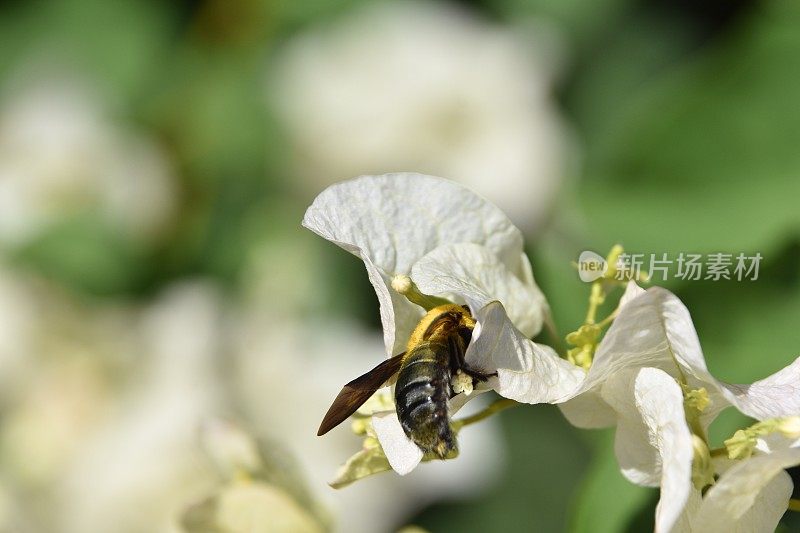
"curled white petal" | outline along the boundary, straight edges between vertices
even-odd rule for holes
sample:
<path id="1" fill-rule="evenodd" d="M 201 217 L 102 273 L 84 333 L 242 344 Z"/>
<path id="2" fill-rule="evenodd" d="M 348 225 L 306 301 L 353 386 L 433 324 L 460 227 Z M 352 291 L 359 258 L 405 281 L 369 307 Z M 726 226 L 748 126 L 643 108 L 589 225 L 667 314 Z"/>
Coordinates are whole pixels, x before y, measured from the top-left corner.
<path id="1" fill-rule="evenodd" d="M 611 426 L 616 423 L 616 413 L 601 396 L 601 390 L 604 383 L 620 371 L 648 366 L 669 368 L 668 346 L 658 312 L 653 308 L 651 301 L 654 295 L 650 294 L 631 281 L 627 286 L 624 294 L 620 301 L 620 313 L 601 342 L 595 354 L 593 363 L 574 398 L 562 404 L 560 408 L 569 421 L 579 427 L 592 428 Z"/>
<path id="2" fill-rule="evenodd" d="M 423 457 L 423 451 L 407 437 L 401 426 L 395 411 L 377 413 L 372 416 L 372 425 L 383 450 L 393 470 L 402 476 L 409 473 L 419 464 Z"/>
<path id="3" fill-rule="evenodd" d="M 772 375 L 749 385 L 738 385 L 721 383 L 723 395 L 741 411 L 751 417 L 761 420 L 780 417 L 800 415 L 800 358 L 797 358 L 794 362 Z"/>
<path id="4" fill-rule="evenodd" d="M 558 356 L 552 348 L 532 342 L 513 326 L 500 302 L 492 302 L 478 311 L 476 319 L 482 324 L 481 334 L 468 347 L 465 358 L 468 365 L 488 373 L 497 372 L 497 378 L 493 379 L 493 386 L 500 395 L 523 403 L 554 403 L 570 397 L 579 386 L 585 375 L 584 371 Z"/>
<path id="5" fill-rule="evenodd" d="M 483 244 L 514 272 L 519 273 L 521 264 L 522 234 L 498 208 L 466 188 L 445 179 L 412 173 L 397 173 L 377 176 L 363 176 L 331 186 L 320 194 L 306 212 L 303 225 L 360 257 L 369 256 L 375 265 L 387 272 L 409 273 L 412 265 L 429 251 L 445 243 L 470 242 Z"/>
<path id="6" fill-rule="evenodd" d="M 386 344 L 388 354 L 399 353 L 411 332 L 408 326 L 414 316 L 418 319 L 420 310 L 390 290 L 390 278 L 396 274 L 409 274 L 413 264 L 430 251 L 443 244 L 465 242 L 483 244 L 513 273 L 522 279 L 530 274 L 524 270 L 529 266 L 522 253 L 523 242 L 521 233 L 497 207 L 462 186 L 444 179 L 412 173 L 399 173 L 376 176 L 364 176 L 329 187 L 316 198 L 305 214 L 303 225 L 365 261 L 371 282 L 379 296 Z"/>
<path id="7" fill-rule="evenodd" d="M 635 317 L 626 317 L 626 324 L 633 327 L 639 324 L 647 331 L 656 333 L 655 342 L 648 345 L 652 366 L 658 366 L 675 375 L 677 365 L 690 382 L 692 388 L 705 387 L 711 395 L 712 401 L 710 408 L 704 415 L 709 421 L 721 410 L 731 404 L 745 414 L 760 420 L 777 417 L 800 414 L 800 358 L 771 376 L 750 385 L 733 385 L 717 380 L 709 373 L 689 311 L 675 295 L 664 289 L 652 288 L 643 295 L 634 299 L 626 309 L 638 311 Z M 663 332 L 662 339 L 658 339 L 659 325 Z"/>
<path id="8" fill-rule="evenodd" d="M 576 397 L 561 407 L 570 420 L 586 427 L 617 424 L 617 455 L 624 475 L 636 483 L 661 487 L 661 497 L 656 518 L 656 531 L 772 531 L 785 510 L 792 486 L 782 468 L 800 463 L 800 450 L 792 447 L 737 463 L 702 497 L 691 486 L 692 445 L 690 433 L 685 421 L 682 392 L 676 380 L 684 380 L 691 389 L 705 387 L 712 402 L 703 414 L 706 424 L 721 410 L 730 405 L 755 418 L 763 419 L 797 414 L 800 406 L 800 359 L 773 375 L 751 385 L 730 385 L 717 380 L 708 371 L 690 314 L 678 298 L 665 289 L 653 288 L 645 292 L 630 284 L 620 313 L 598 348 L 594 362 Z"/>
<path id="9" fill-rule="evenodd" d="M 691 490 L 691 467 L 693 454 L 692 437 L 685 420 L 682 391 L 677 382 L 668 374 L 655 368 L 628 369 L 615 375 L 603 386 L 603 399 L 617 411 L 618 421 L 615 444 L 616 455 L 623 473 L 630 481 L 640 485 L 661 487 L 661 497 L 656 513 L 656 531 L 669 532 L 680 516 Z"/>
<path id="10" fill-rule="evenodd" d="M 529 264 L 525 264 L 525 281 L 512 272 L 488 247 L 472 243 L 457 243 L 438 247 L 423 257 L 412 267 L 412 278 L 423 293 L 434 295 L 455 297 L 467 302 L 473 310 L 479 310 L 494 300 L 502 303 L 511 322 L 527 337 L 535 336 L 541 329 L 548 306 L 545 298 L 533 279 Z"/>

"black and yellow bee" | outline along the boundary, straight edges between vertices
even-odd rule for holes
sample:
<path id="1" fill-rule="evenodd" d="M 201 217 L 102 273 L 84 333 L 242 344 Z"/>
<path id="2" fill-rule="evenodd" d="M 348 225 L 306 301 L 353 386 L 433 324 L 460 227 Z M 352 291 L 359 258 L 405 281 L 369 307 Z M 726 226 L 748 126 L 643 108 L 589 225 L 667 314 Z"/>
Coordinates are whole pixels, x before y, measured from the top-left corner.
<path id="1" fill-rule="evenodd" d="M 448 401 L 454 394 L 451 383 L 452 377 L 461 372 L 478 381 L 484 381 L 490 376 L 478 370 L 470 368 L 465 364 L 465 353 L 476 323 L 467 306 L 448 304 L 432 308 L 418 323 L 408 342 L 406 351 L 383 362 L 368 372 L 345 385 L 327 412 L 319 428 L 318 435 L 323 435 L 349 417 L 378 389 L 390 383 L 396 373 L 395 402 L 398 417 L 405 434 L 424 452 L 444 458 L 457 450 L 457 444 L 448 413 Z"/>

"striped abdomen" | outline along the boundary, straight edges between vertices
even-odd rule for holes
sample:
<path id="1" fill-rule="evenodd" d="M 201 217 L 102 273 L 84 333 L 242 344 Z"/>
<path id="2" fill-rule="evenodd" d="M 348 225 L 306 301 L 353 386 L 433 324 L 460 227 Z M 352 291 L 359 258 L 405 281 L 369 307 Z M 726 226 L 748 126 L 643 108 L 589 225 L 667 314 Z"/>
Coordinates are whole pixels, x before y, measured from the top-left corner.
<path id="1" fill-rule="evenodd" d="M 400 369 L 395 389 L 395 400 L 398 417 L 406 435 L 425 452 L 432 452 L 443 459 L 448 453 L 457 449 L 456 440 L 449 423 L 448 408 L 451 375 L 450 347 L 446 339 L 436 338 L 422 343 L 409 352 Z"/>

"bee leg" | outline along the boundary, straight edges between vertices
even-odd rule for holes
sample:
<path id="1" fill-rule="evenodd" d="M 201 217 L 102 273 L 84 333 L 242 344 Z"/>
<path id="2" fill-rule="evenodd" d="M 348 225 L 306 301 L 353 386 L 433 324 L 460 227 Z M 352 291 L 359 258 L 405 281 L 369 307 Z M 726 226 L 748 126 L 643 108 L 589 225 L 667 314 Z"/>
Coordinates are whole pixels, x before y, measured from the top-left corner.
<path id="1" fill-rule="evenodd" d="M 478 382 L 485 382 L 491 377 L 497 376 L 497 372 L 490 373 L 486 373 L 478 370 L 472 369 L 464 365 L 461 369 L 461 371 L 468 375 L 474 380 Z"/>
<path id="2" fill-rule="evenodd" d="M 453 356 L 451 359 L 451 371 L 454 376 L 460 371 L 469 376 L 475 381 L 480 382 L 486 382 L 490 377 L 497 376 L 496 372 L 492 373 L 488 373 L 475 369 L 470 368 L 465 361 L 465 346 L 459 337 L 453 336 L 450 340 L 450 349 Z"/>

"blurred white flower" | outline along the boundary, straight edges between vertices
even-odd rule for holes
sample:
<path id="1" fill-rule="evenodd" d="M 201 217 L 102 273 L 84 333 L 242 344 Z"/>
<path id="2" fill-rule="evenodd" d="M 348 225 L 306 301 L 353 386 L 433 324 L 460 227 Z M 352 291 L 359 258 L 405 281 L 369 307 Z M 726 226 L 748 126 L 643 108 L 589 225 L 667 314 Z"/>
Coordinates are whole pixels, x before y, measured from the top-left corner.
<path id="1" fill-rule="evenodd" d="M 113 377 L 130 359 L 126 319 L 130 318 L 123 310 L 113 306 L 105 306 L 100 312 L 68 296 L 46 282 L 0 267 L 0 453 L 8 462 L 5 472 L 10 487 L 35 492 L 48 490 L 93 428 L 109 416 L 114 404 L 112 385 Z"/>
<path id="2" fill-rule="evenodd" d="M 12 506 L 11 495 L 4 485 L 3 480 L 0 478 L 0 532 L 4 532 L 11 531 L 12 517 Z"/>
<path id="3" fill-rule="evenodd" d="M 64 470 L 72 457 L 84 443 L 88 433 L 109 414 L 109 377 L 100 362 L 91 359 L 91 354 L 74 354 L 62 353 L 59 358 L 37 366 L 35 379 L 27 380 L 28 390 L 20 397 L 9 403 L 14 407 L 7 412 L 0 428 L 0 453 L 11 465 L 8 469 L 18 484 L 33 489 L 46 489 Z"/>
<path id="4" fill-rule="evenodd" d="M 411 170 L 453 178 L 499 205 L 525 232 L 538 230 L 567 170 L 565 130 L 550 99 L 554 53 L 552 34 L 526 27 L 526 36 L 487 22 L 457 6 L 446 3 L 407 1 L 374 3 L 326 25 L 298 35 L 279 54 L 271 81 L 276 110 L 284 120 L 295 147 L 296 173 L 306 192 L 314 193 L 330 183 L 355 175 Z M 539 40 L 529 39 L 532 33 L 539 33 Z"/>
<path id="5" fill-rule="evenodd" d="M 14 273 L 0 265 L 0 402 L 14 396 L 19 389 L 22 376 L 34 357 L 34 346 L 36 342 L 37 327 L 39 326 L 36 301 L 38 295 L 27 279 Z"/>
<path id="6" fill-rule="evenodd" d="M 227 329 L 215 288 L 200 281 L 173 287 L 145 307 L 122 305 L 89 305 L 58 294 L 52 287 L 0 269 L 1 333 L 9 348 L 22 347 L 1 357 L 4 383 L 0 424 L 0 449 L 4 462 L 2 489 L 12 526 L 24 523 L 32 531 L 176 532 L 180 511 L 218 486 L 219 478 L 198 445 L 197 430 L 209 416 L 232 408 L 229 400 L 261 430 L 287 445 L 310 479 L 308 487 L 331 510 L 332 518 L 342 531 L 370 531 L 377 527 L 389 530 L 414 511 L 443 493 L 468 495 L 485 487 L 497 470 L 501 446 L 490 424 L 483 432 L 465 433 L 463 453 L 470 464 L 444 464 L 403 484 L 389 477 L 339 492 L 326 487 L 331 474 L 359 439 L 343 429 L 324 440 L 315 436 L 315 428 L 337 388 L 363 370 L 364 362 L 382 356 L 380 337 L 367 335 L 349 324 L 284 321 L 285 317 L 243 311 L 233 330 L 234 350 L 219 358 Z M 264 495 L 243 494 L 246 500 Z"/>
<path id="7" fill-rule="evenodd" d="M 466 363 L 480 372 L 498 375 L 489 380 L 489 386 L 505 397 L 528 403 L 555 402 L 577 388 L 584 375 L 583 371 L 561 358 L 549 347 L 534 344 L 529 338 L 540 331 L 548 311 L 546 300 L 534 281 L 531 266 L 524 253 L 521 233 L 499 209 L 461 186 L 443 179 L 416 174 L 400 174 L 362 177 L 332 186 L 318 196 L 305 214 L 303 225 L 362 259 L 379 300 L 387 354 L 391 356 L 401 353 L 425 310 L 402 295 L 417 290 L 428 296 L 443 296 L 456 303 L 468 305 L 477 323 L 474 336 L 465 353 Z M 373 426 L 392 467 L 401 474 L 409 472 L 422 460 L 422 451 L 403 433 L 395 413 L 373 417 Z"/>
<path id="8" fill-rule="evenodd" d="M 101 104 L 102 98 L 82 83 L 63 75 L 25 77 L 5 89 L 0 102 L 0 245 L 13 246 L 26 242 L 55 222 L 75 214 L 99 214 L 106 223 L 135 239 L 148 239 L 161 229 L 172 213 L 175 192 L 169 167 L 164 156 L 152 141 L 114 121 L 109 110 Z"/>
<path id="9" fill-rule="evenodd" d="M 186 533 L 205 533 L 218 530 L 230 533 L 284 532 L 290 533 L 319 532 L 327 529 L 325 519 L 308 493 L 298 473 L 285 463 L 286 456 L 275 453 L 274 446 L 266 446 L 233 422 L 213 417 L 204 424 L 201 433 L 201 442 L 220 475 L 220 484 L 213 493 L 187 507 L 181 515 L 180 522 Z"/>
<path id="10" fill-rule="evenodd" d="M 267 483 L 243 481 L 233 483 L 221 490 L 213 501 L 213 517 L 195 528 L 189 527 L 186 533 L 204 533 L 210 531 L 221 531 L 227 533 L 321 533 L 325 530 L 285 492 Z"/>
<path id="11" fill-rule="evenodd" d="M 263 467 L 258 448 L 257 442 L 241 428 L 228 420 L 217 418 L 211 418 L 203 422 L 200 428 L 200 442 L 206 453 L 219 472 L 226 478 L 234 478 L 238 472 L 252 473 Z"/>
<path id="12" fill-rule="evenodd" d="M 177 514 L 186 503 L 208 492 L 216 481 L 213 470 L 208 467 L 198 445 L 198 430 L 203 420 L 222 406 L 215 365 L 221 349 L 221 309 L 219 299 L 213 287 L 201 282 L 187 283 L 170 289 L 143 314 L 140 322 L 130 324 L 139 334 L 137 366 L 144 371 L 133 377 L 114 417 L 90 436 L 72 462 L 70 471 L 58 488 L 59 492 L 60 529 L 65 532 L 103 531 L 111 533 L 158 532 L 177 531 Z"/>

